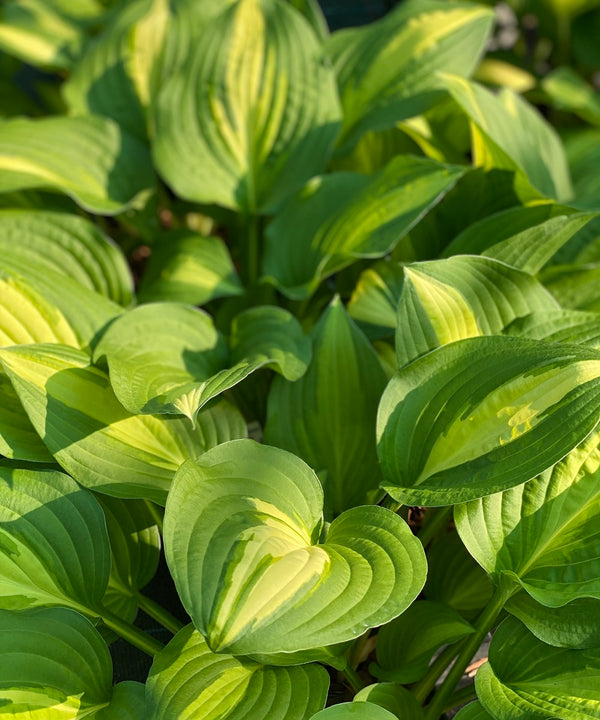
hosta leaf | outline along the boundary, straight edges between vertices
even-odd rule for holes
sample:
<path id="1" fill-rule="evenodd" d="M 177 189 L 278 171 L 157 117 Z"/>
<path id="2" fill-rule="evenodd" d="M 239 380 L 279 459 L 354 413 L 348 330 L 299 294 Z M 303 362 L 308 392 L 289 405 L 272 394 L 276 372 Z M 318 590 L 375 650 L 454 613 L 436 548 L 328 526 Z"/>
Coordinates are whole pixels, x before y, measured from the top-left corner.
<path id="1" fill-rule="evenodd" d="M 209 315 L 192 307 L 168 303 L 141 306 L 113 322 L 96 347 L 95 360 L 106 357 L 115 394 L 127 409 L 135 413 L 163 413 L 182 414 L 193 420 L 200 409 L 215 396 L 230 388 L 261 367 L 272 367 L 292 381 L 303 375 L 310 358 L 309 342 L 305 337 L 299 324 L 289 312 L 277 307 L 252 308 L 237 316 L 233 323 L 229 354 L 222 337 L 215 328 Z"/>
<path id="2" fill-rule="evenodd" d="M 351 153 L 333 159 L 329 167 L 334 171 L 345 172 L 355 172 L 368 175 L 374 174 L 382 170 L 391 159 L 398 155 L 420 155 L 419 146 L 399 127 L 395 126 L 382 131 L 371 131 L 364 134 L 353 148 Z M 442 158 L 434 158 L 443 162 Z"/>
<path id="3" fill-rule="evenodd" d="M 599 194 L 600 188 L 600 181 L 597 171 L 600 154 L 600 128 L 585 129 L 576 131 L 565 137 L 565 148 L 573 180 L 575 199 L 572 204 L 580 209 L 600 210 Z"/>
<path id="4" fill-rule="evenodd" d="M 585 311 L 596 312 L 600 311 L 600 292 L 598 288 L 598 281 L 600 277 L 600 262 L 582 265 L 555 265 L 545 270 L 541 276 L 541 280 L 562 307 Z"/>
<path id="5" fill-rule="evenodd" d="M 572 310 L 555 309 L 546 311 L 538 311 L 516 320 L 505 329 L 506 334 L 554 342 L 580 344 L 587 345 L 591 347 L 600 348 L 600 317 L 598 313 Z"/>
<path id="6" fill-rule="evenodd" d="M 103 295 L 120 304 L 127 305 L 132 299 L 133 281 L 125 258 L 119 249 L 93 224 L 84 218 L 68 213 L 6 209 L 0 211 L 0 253 L 11 255 L 13 260 L 20 264 L 37 264 L 39 268 L 49 268 L 55 272 L 68 276 L 82 285 Z"/>
<path id="7" fill-rule="evenodd" d="M 146 708 L 148 720 L 170 720 L 174 718 L 193 718 L 197 720 L 217 720 L 225 717 L 230 720 L 306 720 L 325 704 L 329 682 L 327 672 L 319 665 L 311 664 L 294 667 L 271 667 L 228 655 L 213 655 L 202 636 L 189 624 L 176 635 L 166 648 L 156 655 L 147 683 Z"/>
<path id="8" fill-rule="evenodd" d="M 371 702 L 360 702 L 344 703 L 331 706 L 319 712 L 311 717 L 310 720 L 397 720 L 397 716 L 382 707 L 372 703 Z"/>
<path id="9" fill-rule="evenodd" d="M 324 543 L 318 545 L 322 527 L 322 490 L 315 473 L 297 457 L 280 449 L 242 440 L 224 444 L 204 454 L 198 461 L 186 463 L 177 474 L 167 503 L 164 532 L 166 557 L 181 598 L 194 623 L 214 651 L 240 654 L 290 652 L 346 641 L 399 615 L 413 601 L 425 582 L 426 563 L 422 546 L 398 515 L 378 506 L 363 506 L 346 511 L 330 525 Z"/>
<path id="10" fill-rule="evenodd" d="M 336 514 L 348 508 L 365 502 L 368 492 L 375 489 L 381 479 L 373 431 L 379 400 L 386 384 L 386 376 L 377 356 L 368 341 L 348 316 L 339 300 L 335 299 L 312 331 L 313 359 L 304 377 L 293 383 L 275 378 L 269 396 L 265 436 L 266 442 L 288 450 L 301 457 L 318 472 L 323 471 L 326 508 Z"/>
<path id="11" fill-rule="evenodd" d="M 32 471 L 0 467 L 0 608 L 17 609 L 48 605 L 62 605 L 93 610 L 99 607 L 107 585 L 110 568 L 110 547 L 101 508 L 90 494 L 82 489 L 69 476 L 50 470 Z"/>
<path id="12" fill-rule="evenodd" d="M 401 294 L 404 272 L 401 264 L 383 260 L 364 271 L 361 275 L 348 304 L 348 312 L 365 330 L 366 334 L 370 337 L 385 337 L 393 334 L 397 325 L 397 308 Z"/>
<path id="13" fill-rule="evenodd" d="M 492 598 L 493 586 L 488 576 L 466 550 L 458 535 L 454 532 L 443 536 L 428 550 L 428 563 L 429 569 L 427 581 L 423 593 L 426 599 L 438 601 L 453 608 L 467 619 L 474 619 Z"/>
<path id="14" fill-rule="evenodd" d="M 50 608 L 15 613 L 0 609 L 0 639 L 2 646 L 0 657 L 0 717 L 4 720 L 10 718 L 43 718 L 47 720 L 75 720 L 95 716 L 95 712 L 110 702 L 112 690 L 112 665 L 108 648 L 91 623 L 78 613 L 66 608 Z"/>
<path id="15" fill-rule="evenodd" d="M 104 326 L 117 315 L 123 312 L 123 308 L 99 294 L 84 287 L 78 282 L 44 265 L 43 261 L 32 263 L 30 259 L 18 257 L 18 253 L 12 251 L 0 256 L 0 276 L 4 276 L 13 285 L 27 284 L 44 300 L 37 300 L 50 310 L 50 318 L 54 318 L 53 325 L 56 333 L 58 319 L 62 316 L 70 328 L 70 332 L 62 330 L 60 342 L 81 347 L 88 347 Z M 60 341 L 58 334 L 54 339 L 46 338 L 47 343 Z M 22 319 L 31 321 L 31 313 L 24 313 Z"/>
<path id="16" fill-rule="evenodd" d="M 557 68 L 543 78 L 542 85 L 543 90 L 549 97 L 554 106 L 561 110 L 571 111 L 578 115 L 591 124 L 600 125 L 600 98 L 597 91 L 572 69 L 566 66 Z"/>
<path id="17" fill-rule="evenodd" d="M 460 710 L 455 717 L 455 720 L 494 720 L 494 717 L 489 714 L 484 708 L 479 701 L 471 703 Z"/>
<path id="18" fill-rule="evenodd" d="M 505 607 L 510 613 L 524 623 L 531 632 L 542 641 L 550 645 L 575 649 L 600 648 L 600 599 L 592 598 L 582 598 L 574 600 L 561 607 L 553 608 L 542 606 L 526 593 L 521 592 L 511 598 Z"/>
<path id="19" fill-rule="evenodd" d="M 505 575 L 519 582 L 527 592 L 539 602 L 550 607 L 556 607 L 582 597 L 600 597 L 600 538 L 598 532 L 600 517 L 600 490 L 598 479 L 600 468 L 600 436 L 595 433 L 552 468 L 524 485 L 455 507 L 455 521 L 460 535 L 468 550 L 497 583 Z"/>
<path id="20" fill-rule="evenodd" d="M 477 84 L 456 76 L 444 75 L 444 79 L 451 94 L 470 118 L 476 131 L 474 152 L 476 165 L 517 170 L 521 171 L 541 194 L 561 201 L 570 198 L 573 194 L 565 152 L 557 134 L 538 112 L 517 94 L 505 88 L 497 95 Z"/>
<path id="21" fill-rule="evenodd" d="M 188 230 L 176 230 L 162 236 L 154 244 L 137 296 L 141 302 L 156 301 L 172 301 L 200 305 L 220 297 L 242 294 L 243 290 L 225 243 L 218 237 L 203 237 Z"/>
<path id="22" fill-rule="evenodd" d="M 400 616 L 379 630 L 377 642 L 377 664 L 371 664 L 370 671 L 377 678 L 403 684 L 415 682 L 421 679 L 427 671 L 429 663 L 436 651 L 445 645 L 454 643 L 475 631 L 473 627 L 460 616 L 456 610 L 439 602 L 417 601 Z"/>
<path id="23" fill-rule="evenodd" d="M 401 156 L 391 161 L 383 170 L 373 176 L 366 176 L 350 173 L 340 173 L 314 178 L 295 196 L 269 225 L 266 234 L 266 247 L 263 268 L 264 275 L 289 297 L 299 299 L 309 296 L 323 279 L 360 258 L 373 258 L 386 256 L 403 235 L 422 218 L 424 214 L 440 200 L 464 172 L 463 168 L 441 164 L 422 158 Z"/>
<path id="24" fill-rule="evenodd" d="M 489 662 L 482 666 L 476 676 L 477 695 L 482 705 L 498 720 L 546 720 L 551 717 L 566 720 L 589 720 L 600 718 L 600 649 L 573 650 L 551 647 L 529 634 L 521 623 L 513 618 L 507 618 L 496 631 L 489 649 Z"/>
<path id="25" fill-rule="evenodd" d="M 404 720 L 423 720 L 423 711 L 412 693 L 395 683 L 378 683 L 365 687 L 354 696 L 353 703 L 364 702 L 382 707 L 392 713 L 395 717 Z"/>
<path id="26" fill-rule="evenodd" d="M 110 704 L 106 707 L 102 709 L 94 716 L 94 720 L 113 720 L 117 718 L 120 720 L 147 720 L 147 716 L 145 710 L 145 686 L 138 682 L 124 681 L 114 687 L 113 694 Z"/>
<path id="27" fill-rule="evenodd" d="M 546 309 L 554 304 L 551 296 L 532 276 L 492 259 L 467 256 L 456 256 L 445 259 L 404 266 L 404 280 L 398 308 L 398 326 L 396 336 L 396 348 L 399 368 L 439 346 L 469 337 L 498 334 L 513 320 L 536 310 Z"/>
<path id="28" fill-rule="evenodd" d="M 596 350 L 570 345 L 556 345 L 518 338 L 497 336 L 470 338 L 441 347 L 400 370 L 390 382 L 381 400 L 378 419 L 378 450 L 385 479 L 382 487 L 397 500 L 406 504 L 440 505 L 455 504 L 513 487 L 532 478 L 561 459 L 590 433 L 598 422 L 600 395 L 600 355 Z"/>
<path id="29" fill-rule="evenodd" d="M 99 214 L 114 215 L 136 205 L 147 196 L 154 184 L 154 173 L 148 151 L 139 141 L 123 132 L 113 121 L 96 116 L 74 117 L 57 116 L 33 120 L 19 118 L 0 121 L 0 193 L 24 189 L 45 188 L 68 195 L 86 210 Z"/>
<path id="30" fill-rule="evenodd" d="M 8 458 L 33 462 L 53 462 L 52 456 L 31 424 L 9 379 L 4 373 L 0 371 L 0 454 Z"/>
<path id="31" fill-rule="evenodd" d="M 34 426 L 58 462 L 79 482 L 87 487 L 119 497 L 145 498 L 164 504 L 174 472 L 189 457 L 195 457 L 207 449 L 202 415 L 198 419 L 198 428 L 194 431 L 186 420 L 130 415 L 115 398 L 105 373 L 91 366 L 87 353 L 64 346 L 39 344 L 32 346 L 18 346 L 0 350 L 0 362 L 9 376 Z M 208 437 L 214 436 L 214 424 L 218 426 L 221 441 L 235 437 L 239 426 L 237 420 L 232 428 L 227 413 L 223 417 L 217 408 L 209 408 L 206 412 L 217 417 L 209 419 Z"/>
<path id="32" fill-rule="evenodd" d="M 289 5 L 278 0 L 240 0 L 210 23 L 182 69 L 167 82 L 158 100 L 154 157 L 160 173 L 179 196 L 202 203 L 214 203 L 249 213 L 271 213 L 307 180 L 324 169 L 339 131 L 340 111 L 332 69 L 323 62 L 318 41 L 308 22 Z"/>
<path id="33" fill-rule="evenodd" d="M 492 24 L 493 15 L 489 8 L 465 2 L 458 2 L 449 7 L 447 3 L 434 0 L 408 0 L 381 20 L 364 28 L 340 31 L 334 34 L 326 47 L 333 59 L 337 73 L 344 113 L 344 123 L 340 143 L 343 149 L 349 149 L 365 131 L 386 129 L 401 120 L 419 115 L 433 105 L 442 95 L 443 84 L 436 72 L 441 70 L 467 76 L 475 69 Z"/>
<path id="34" fill-rule="evenodd" d="M 326 19 L 318 0 L 286 0 L 301 13 L 308 21 L 319 39 L 324 40 L 329 36 L 329 30 Z"/>
<path id="35" fill-rule="evenodd" d="M 80 51 L 90 27 L 102 20 L 105 9 L 102 3 L 97 0 L 79 0 L 75 4 L 64 0 L 6 0 L 2 8 L 2 21 L 0 25 L 0 49 L 8 54 L 16 56 L 28 65 L 65 69 L 70 68 Z"/>
<path id="36" fill-rule="evenodd" d="M 112 565 L 107 594 L 128 609 L 134 617 L 138 607 L 137 594 L 153 578 L 158 566 L 161 543 L 160 534 L 155 518 L 146 501 L 132 500 L 124 500 L 103 495 L 97 495 L 106 519 L 112 555 Z M 103 602 L 107 604 L 106 595 Z"/>

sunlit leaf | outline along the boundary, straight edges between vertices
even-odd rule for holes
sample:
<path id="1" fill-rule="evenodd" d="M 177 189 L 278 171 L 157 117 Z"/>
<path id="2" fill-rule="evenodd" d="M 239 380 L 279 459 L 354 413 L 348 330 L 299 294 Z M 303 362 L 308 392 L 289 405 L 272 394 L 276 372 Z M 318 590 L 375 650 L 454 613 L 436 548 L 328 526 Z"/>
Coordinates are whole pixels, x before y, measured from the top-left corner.
<path id="1" fill-rule="evenodd" d="M 354 696 L 353 703 L 364 702 L 382 707 L 392 713 L 397 718 L 402 718 L 402 720 L 423 720 L 423 710 L 415 698 L 413 694 L 406 689 L 395 683 L 378 683 L 365 687 Z"/>

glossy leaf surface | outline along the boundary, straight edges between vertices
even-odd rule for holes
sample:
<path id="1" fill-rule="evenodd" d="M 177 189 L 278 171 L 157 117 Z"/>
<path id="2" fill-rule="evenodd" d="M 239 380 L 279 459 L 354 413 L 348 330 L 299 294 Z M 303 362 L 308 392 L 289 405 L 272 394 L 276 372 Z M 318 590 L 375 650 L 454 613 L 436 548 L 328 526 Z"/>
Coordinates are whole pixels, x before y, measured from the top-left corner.
<path id="1" fill-rule="evenodd" d="M 194 623 L 214 651 L 239 654 L 290 652 L 346 641 L 399 615 L 413 601 L 425 582 L 426 564 L 422 547 L 399 516 L 378 506 L 364 506 L 346 511 L 331 524 L 321 545 L 323 492 L 316 476 L 298 457 L 279 449 L 240 439 L 211 450 L 195 462 L 186 463 L 177 474 L 166 508 L 164 535 L 166 556 L 181 598 Z"/>
<path id="2" fill-rule="evenodd" d="M 378 683 L 365 687 L 354 696 L 353 703 L 364 702 L 379 706 L 391 712 L 394 716 L 403 720 L 422 720 L 424 716 L 423 711 L 414 696 L 406 689 L 395 683 Z"/>
<path id="3" fill-rule="evenodd" d="M 378 418 L 378 451 L 385 480 L 383 486 L 396 500 L 409 504 L 438 505 L 454 504 L 502 490 L 529 480 L 559 460 L 589 435 L 597 423 L 600 386 L 600 360 L 597 351 L 577 346 L 562 346 L 517 338 L 496 336 L 470 338 L 441 347 L 400 370 L 391 380 L 381 400 Z"/>
<path id="4" fill-rule="evenodd" d="M 148 720 L 170 720 L 174 718 L 193 718 L 197 720 L 217 720 L 225 717 L 229 720 L 244 720 L 250 717 L 254 720 L 306 720 L 325 704 L 329 682 L 327 672 L 320 665 L 312 664 L 290 667 L 271 667 L 225 654 L 213 655 L 202 636 L 189 624 L 155 658 L 148 680 L 146 702 Z"/>
<path id="5" fill-rule="evenodd" d="M 309 720 L 397 720 L 397 716 L 378 705 L 366 701 L 362 702 L 342 703 L 329 707 L 313 716 Z"/>

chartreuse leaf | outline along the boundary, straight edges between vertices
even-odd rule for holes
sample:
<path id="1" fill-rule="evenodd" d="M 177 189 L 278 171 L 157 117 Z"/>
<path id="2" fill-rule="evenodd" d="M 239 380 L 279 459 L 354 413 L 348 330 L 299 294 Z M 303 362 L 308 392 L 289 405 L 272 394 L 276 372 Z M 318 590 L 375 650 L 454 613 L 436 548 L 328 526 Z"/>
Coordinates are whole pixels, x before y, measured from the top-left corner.
<path id="1" fill-rule="evenodd" d="M 600 311 L 600 293 L 598 289 L 598 281 L 600 277 L 600 262 L 581 265 L 557 265 L 547 268 L 541 276 L 542 282 L 563 307 L 577 310 L 595 312 Z"/>
<path id="2" fill-rule="evenodd" d="M 34 462 L 53 462 L 52 456 L 31 424 L 9 379 L 4 373 L 0 371 L 0 455 L 12 459 Z"/>
<path id="3" fill-rule="evenodd" d="M 600 354 L 595 350 L 573 345 L 557 345 L 511 337 L 496 336 L 470 338 L 443 346 L 403 368 L 392 378 L 381 400 L 378 418 L 378 450 L 384 476 L 383 488 L 399 502 L 424 505 L 449 505 L 501 491 L 527 481 L 554 464 L 589 435 L 598 421 L 600 397 Z"/>
<path id="4" fill-rule="evenodd" d="M 455 717 L 455 720 L 494 720 L 494 717 L 489 714 L 484 708 L 479 701 L 471 703 L 460 710 Z"/>
<path id="5" fill-rule="evenodd" d="M 190 624 L 178 633 L 166 647 L 156 655 L 148 678 L 146 694 L 146 711 L 148 720 L 170 720 L 174 718 L 193 718 L 197 720 L 217 720 L 225 717 L 229 720 L 305 720 L 325 705 L 330 678 L 324 668 L 314 663 L 292 667 L 265 666 L 249 660 L 224 654 L 214 655 L 203 638 Z"/>
<path id="6" fill-rule="evenodd" d="M 261 367 L 272 367 L 289 379 L 294 381 L 303 374 L 310 358 L 310 345 L 299 324 L 291 314 L 278 307 L 263 307 L 248 309 L 234 320 L 230 341 L 231 353 L 227 351 L 225 343 L 209 315 L 192 307 L 170 303 L 142 305 L 113 322 L 96 347 L 94 360 L 106 357 L 115 394 L 128 410 L 135 413 L 161 413 L 182 414 L 193 420 L 200 409 L 215 396 L 232 387 Z"/>
<path id="7" fill-rule="evenodd" d="M 220 442 L 238 436 L 240 430 L 239 413 L 226 411 L 218 407 L 207 409 L 208 423 L 206 428 L 202 414 L 198 418 L 198 427 L 194 431 L 187 421 L 129 414 L 116 399 L 106 374 L 90 365 L 90 358 L 85 352 L 62 345 L 37 344 L 32 346 L 16 346 L 0 350 L 0 361 L 9 377 L 33 425 L 57 461 L 79 482 L 87 487 L 119 497 L 145 498 L 163 504 L 175 471 L 188 457 L 195 457 L 208 448 L 207 442 L 213 437 Z"/>
<path id="8" fill-rule="evenodd" d="M 600 599 L 600 537 L 597 530 L 600 517 L 600 490 L 598 479 L 600 472 L 600 435 L 596 432 L 558 463 L 526 484 L 455 507 L 455 521 L 460 535 L 468 550 L 497 583 L 504 575 L 519 583 L 535 600 L 550 607 L 558 607 L 578 598 L 593 597 Z M 562 425 L 562 434 L 568 429 L 566 417 Z"/>
<path id="9" fill-rule="evenodd" d="M 119 126 L 111 120 L 97 116 L 76 117 L 56 116 L 33 120 L 20 118 L 0 121 L 0 193 L 24 189 L 45 188 L 68 195 L 84 209 L 98 214 L 113 215 L 138 205 L 147 198 L 154 185 L 154 172 L 148 151 L 139 141 L 120 130 Z"/>
<path id="10" fill-rule="evenodd" d="M 600 599 L 594 598 L 579 598 L 557 608 L 550 608 L 542 606 L 526 593 L 522 592 L 509 599 L 505 607 L 509 612 L 523 622 L 534 635 L 544 642 L 550 645 L 575 649 L 600 648 Z"/>
<path id="11" fill-rule="evenodd" d="M 504 89 L 497 95 L 478 84 L 456 76 L 444 75 L 444 81 L 452 96 L 471 119 L 474 135 L 474 152 L 476 165 L 488 168 L 494 167 L 521 171 L 541 195 L 562 201 L 570 199 L 573 194 L 565 152 L 561 142 L 555 131 L 532 106 L 511 90 Z"/>
<path id="12" fill-rule="evenodd" d="M 119 248 L 113 243 L 92 223 L 86 219 L 69 213 L 20 209 L 1 209 L 0 214 L 0 251 L 2 255 L 10 253 L 15 262 L 25 265 L 32 264 L 68 276 L 90 290 L 95 291 L 122 305 L 130 304 L 132 298 L 133 282 L 126 260 Z"/>
<path id="13" fill-rule="evenodd" d="M 118 616 L 135 618 L 138 605 L 137 593 L 151 581 L 158 567 L 161 543 L 160 534 L 156 521 L 147 501 L 135 500 L 126 500 L 98 494 L 97 498 L 101 505 L 106 519 L 112 555 L 112 564 L 108 587 L 102 603 L 113 609 L 119 608 Z"/>
<path id="14" fill-rule="evenodd" d="M 554 106 L 562 110 L 572 111 L 591 124 L 600 125 L 600 98 L 597 91 L 570 67 L 563 66 L 557 68 L 544 77 L 542 84 L 542 88 L 549 97 Z"/>
<path id="15" fill-rule="evenodd" d="M 110 568 L 110 548 L 102 511 L 93 497 L 68 476 L 52 470 L 25 470 L 0 467 L 0 608 L 17 609 L 48 605 L 61 605 L 93 611 L 99 607 L 107 585 Z"/>
<path id="16" fill-rule="evenodd" d="M 537 311 L 522 318 L 517 319 L 506 328 L 506 334 L 543 340 L 550 342 L 570 343 L 587 345 L 591 347 L 600 348 L 600 317 L 598 313 L 573 310 L 554 309 L 546 311 Z"/>
<path id="17" fill-rule="evenodd" d="M 493 21 L 493 14 L 489 8 L 465 2 L 457 2 L 451 6 L 438 0 L 408 0 L 381 20 L 364 28 L 340 31 L 334 34 L 326 46 L 336 68 L 344 113 L 344 125 L 339 143 L 342 151 L 349 150 L 363 133 L 370 130 L 383 130 L 401 120 L 420 115 L 442 97 L 443 84 L 436 72 L 442 70 L 462 75 L 470 75 L 477 65 Z"/>
<path id="18" fill-rule="evenodd" d="M 364 702 L 382 707 L 392 713 L 395 717 L 404 720 L 423 720 L 423 710 L 412 693 L 407 690 L 396 683 L 378 683 L 365 687 L 354 696 L 353 703 Z"/>
<path id="19" fill-rule="evenodd" d="M 16 56 L 29 65 L 47 67 L 55 69 L 69 69 L 79 54 L 90 27 L 101 21 L 105 9 L 102 3 L 97 0 L 79 0 L 75 3 L 62 0 L 7 0 L 2 6 L 2 22 L 0 22 L 0 49 L 8 54 Z"/>
<path id="20" fill-rule="evenodd" d="M 359 323 L 369 337 L 385 337 L 393 334 L 397 325 L 397 307 L 400 299 L 404 276 L 403 266 L 399 263 L 382 260 L 364 271 L 360 276 L 347 307 L 349 314 Z"/>
<path id="21" fill-rule="evenodd" d="M 397 716 L 379 705 L 364 701 L 366 702 L 357 702 L 336 704 L 325 709 L 312 716 L 309 720 L 397 720 Z"/>
<path id="22" fill-rule="evenodd" d="M 377 641 L 377 663 L 370 664 L 370 671 L 376 678 L 402 684 L 415 682 L 421 679 L 427 671 L 429 663 L 436 651 L 445 645 L 454 643 L 474 632 L 473 627 L 460 616 L 456 610 L 442 603 L 427 601 L 417 601 L 400 616 L 380 629 Z"/>
<path id="23" fill-rule="evenodd" d="M 400 155 L 388 163 L 384 169 L 372 176 L 366 176 L 355 173 L 336 173 L 314 178 L 285 207 L 267 227 L 263 274 L 287 296 L 296 299 L 308 297 L 323 279 L 360 258 L 377 258 L 388 254 L 399 239 L 406 233 L 451 189 L 464 172 L 464 168 L 441 164 L 427 159 Z"/>
<path id="24" fill-rule="evenodd" d="M 112 665 L 108 648 L 91 623 L 78 613 L 66 608 L 45 608 L 14 613 L 0 609 L 0 639 L 2 646 L 0 657 L 0 718 L 43 718 L 47 720 L 77 720 L 96 716 L 96 712 L 109 704 L 112 692 Z"/>
<path id="25" fill-rule="evenodd" d="M 279 0 L 240 0 L 213 20 L 193 48 L 189 60 L 165 85 L 158 100 L 155 118 L 156 136 L 153 149 L 155 161 L 162 176 L 180 197 L 204 203 L 213 203 L 248 213 L 271 213 L 307 180 L 325 168 L 340 127 L 341 114 L 333 70 L 324 62 L 318 40 L 308 22 L 291 6 Z"/>
<path id="26" fill-rule="evenodd" d="M 494 260 L 481 257 L 456 256 L 444 259 L 404 266 L 404 279 L 398 309 L 398 327 L 396 335 L 396 348 L 399 368 L 439 346 L 469 337 L 498 334 L 515 318 L 556 305 L 551 296 L 532 276 Z"/>
<path id="27" fill-rule="evenodd" d="M 222 239 L 215 237 L 205 237 L 188 230 L 176 230 L 165 234 L 155 242 L 138 291 L 138 297 L 141 302 L 156 301 L 170 301 L 201 305 L 220 297 L 243 294 L 243 289 L 226 246 Z"/>
<path id="28" fill-rule="evenodd" d="M 379 506 L 354 507 L 333 520 L 321 544 L 323 491 L 315 474 L 302 460 L 283 450 L 241 439 L 213 448 L 196 461 L 187 461 L 176 475 L 167 503 L 164 528 L 165 554 L 180 596 L 198 631 L 202 633 L 213 651 L 239 654 L 290 652 L 338 643 L 357 637 L 367 629 L 388 622 L 407 608 L 425 583 L 426 563 L 423 548 L 404 522 L 392 512 Z"/>
<path id="29" fill-rule="evenodd" d="M 269 396 L 265 432 L 266 442 L 288 450 L 301 457 L 318 472 L 323 472 L 326 508 L 335 514 L 366 501 L 368 492 L 376 489 L 381 478 L 373 433 L 378 404 L 386 383 L 386 375 L 376 354 L 366 338 L 349 317 L 336 297 L 312 331 L 313 357 L 305 376 L 292 384 L 280 377 L 274 380 Z"/>
<path id="30" fill-rule="evenodd" d="M 519 621 L 509 617 L 500 626 L 494 635 L 489 650 L 489 661 L 479 669 L 476 678 L 477 695 L 483 707 L 491 713 L 492 717 L 502 720 L 546 720 L 550 718 L 560 718 L 564 720 L 600 719 L 600 649 L 574 650 L 551 647 L 531 635 Z"/>

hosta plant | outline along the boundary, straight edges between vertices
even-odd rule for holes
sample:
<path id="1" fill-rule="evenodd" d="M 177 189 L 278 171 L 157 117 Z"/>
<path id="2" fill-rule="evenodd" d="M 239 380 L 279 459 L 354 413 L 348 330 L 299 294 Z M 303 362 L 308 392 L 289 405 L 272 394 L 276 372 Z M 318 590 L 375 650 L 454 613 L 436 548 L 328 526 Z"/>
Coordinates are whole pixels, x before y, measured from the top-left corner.
<path id="1" fill-rule="evenodd" d="M 440 0 L 406 0 L 377 23 L 331 33 L 315 0 L 6 0 L 0 11 L 0 76 L 5 84 L 0 127 L 0 718 L 128 720 L 438 720 L 458 710 L 458 720 L 600 720 L 600 133 L 600 111 L 587 64 L 570 62 L 568 35 L 598 2 L 513 3 L 515 23 L 537 12 L 541 38 L 551 42 L 543 63 L 517 72 L 523 48 L 516 39 L 501 61 L 503 5 L 495 25 L 493 4 Z M 147 674 L 123 665 L 118 637 L 151 659 Z"/>

